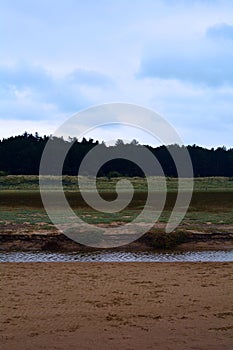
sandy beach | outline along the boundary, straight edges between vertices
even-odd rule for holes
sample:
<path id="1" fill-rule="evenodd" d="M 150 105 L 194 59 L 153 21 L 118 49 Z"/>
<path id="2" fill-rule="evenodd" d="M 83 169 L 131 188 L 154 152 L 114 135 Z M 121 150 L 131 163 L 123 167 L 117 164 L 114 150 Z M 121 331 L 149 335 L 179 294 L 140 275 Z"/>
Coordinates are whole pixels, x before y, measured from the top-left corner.
<path id="1" fill-rule="evenodd" d="M 98 349 L 104 350 L 179 349 L 232 349 L 233 343 L 232 333 L 233 327 L 233 302 L 232 298 L 233 286 L 231 279 L 233 270 L 233 263 L 2 263 L 0 267 L 1 273 L 1 328 L 2 350 L 75 349 L 91 350 Z"/>

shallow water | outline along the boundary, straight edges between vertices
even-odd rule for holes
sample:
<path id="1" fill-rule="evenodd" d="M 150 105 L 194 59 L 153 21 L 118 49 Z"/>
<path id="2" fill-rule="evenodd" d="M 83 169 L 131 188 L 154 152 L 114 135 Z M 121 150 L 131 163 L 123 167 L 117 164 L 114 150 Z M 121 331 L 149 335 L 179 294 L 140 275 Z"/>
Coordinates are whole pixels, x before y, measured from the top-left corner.
<path id="1" fill-rule="evenodd" d="M 222 250 L 214 251 L 196 251 L 174 252 L 164 252 L 160 253 L 156 252 L 149 252 L 141 251 L 133 252 L 106 250 L 99 250 L 92 252 L 40 252 L 42 251 L 26 252 L 0 252 L 0 262 L 233 262 L 233 250 L 229 251 Z"/>

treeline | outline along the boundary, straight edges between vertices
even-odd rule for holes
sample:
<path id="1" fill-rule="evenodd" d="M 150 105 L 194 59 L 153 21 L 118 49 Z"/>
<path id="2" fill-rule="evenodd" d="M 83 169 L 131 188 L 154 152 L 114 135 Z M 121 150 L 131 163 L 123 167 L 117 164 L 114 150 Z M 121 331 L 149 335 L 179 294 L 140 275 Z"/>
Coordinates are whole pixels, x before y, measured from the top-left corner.
<path id="1" fill-rule="evenodd" d="M 94 147 L 100 143 L 91 139 L 88 140 L 84 138 L 80 141 L 74 138 L 67 140 L 52 136 L 39 136 L 37 132 L 34 136 L 25 132 L 23 135 L 12 137 L 6 139 L 0 140 L 0 175 L 12 174 L 13 175 L 38 175 L 41 157 L 45 146 L 49 139 L 55 147 L 67 147 L 67 144 L 73 142 L 64 163 L 63 170 L 63 175 L 77 175 L 79 167 L 85 155 Z M 220 176 L 233 177 L 233 148 L 227 150 L 224 146 L 216 149 L 208 149 L 193 145 L 186 147 L 190 155 L 192 161 L 194 174 L 195 177 Z M 143 172 L 135 163 L 122 159 L 115 159 L 104 164 L 99 171 L 98 176 L 105 176 L 109 177 L 118 176 L 144 176 Z M 160 163 L 166 176 L 173 177 L 177 177 L 176 166 L 168 150 L 172 150 L 178 152 L 182 152 L 182 147 L 175 145 L 155 147 L 146 146 L 156 157 Z M 110 147 L 129 147 L 129 144 L 124 144 L 122 140 L 118 140 L 115 146 Z M 141 147 L 135 139 L 130 143 L 130 147 Z M 103 152 L 108 152 L 108 147 L 102 142 Z"/>

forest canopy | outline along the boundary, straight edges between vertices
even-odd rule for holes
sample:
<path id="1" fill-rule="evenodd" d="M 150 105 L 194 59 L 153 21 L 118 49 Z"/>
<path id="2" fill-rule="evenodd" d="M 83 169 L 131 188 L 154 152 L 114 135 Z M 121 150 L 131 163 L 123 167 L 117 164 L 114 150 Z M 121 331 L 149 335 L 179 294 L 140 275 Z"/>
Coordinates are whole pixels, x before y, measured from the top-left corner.
<path id="1" fill-rule="evenodd" d="M 48 140 L 53 143 L 54 147 L 67 147 L 67 142 L 72 144 L 64 162 L 63 171 L 63 175 L 77 175 L 79 171 L 79 167 L 83 159 L 88 152 L 100 142 L 84 138 L 80 141 L 74 137 L 67 140 L 53 136 L 39 136 L 37 132 L 34 136 L 26 132 L 22 135 L 12 137 L 6 139 L 0 140 L 0 175 L 39 175 L 39 170 L 41 157 L 45 146 Z M 233 177 L 233 148 L 227 150 L 224 146 L 216 149 L 208 149 L 195 145 L 189 145 L 185 147 L 188 151 L 193 165 L 194 177 L 201 177 L 218 176 Z M 98 176 L 105 176 L 109 177 L 118 176 L 144 176 L 143 172 L 137 165 L 130 161 L 118 158 L 104 164 L 98 172 Z M 182 152 L 183 146 L 174 145 L 154 147 L 145 145 L 154 155 L 160 163 L 165 175 L 171 177 L 177 177 L 177 173 L 175 165 L 169 151 L 175 148 L 175 152 Z M 117 140 L 116 144 L 109 147 L 129 147 L 130 144 L 124 144 L 123 140 Z M 142 147 L 136 140 L 132 140 L 130 147 Z M 103 152 L 108 152 L 109 148 L 102 142 Z"/>

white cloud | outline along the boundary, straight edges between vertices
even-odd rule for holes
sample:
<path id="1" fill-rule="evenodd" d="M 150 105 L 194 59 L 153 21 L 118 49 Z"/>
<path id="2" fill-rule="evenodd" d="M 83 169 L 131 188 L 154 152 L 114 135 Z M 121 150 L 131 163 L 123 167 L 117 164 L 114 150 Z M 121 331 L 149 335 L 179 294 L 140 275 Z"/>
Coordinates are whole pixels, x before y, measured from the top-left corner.
<path id="1" fill-rule="evenodd" d="M 11 136 L 14 136 L 21 135 L 26 131 L 30 133 L 35 134 L 35 132 L 37 132 L 41 135 L 48 135 L 53 134 L 54 130 L 60 125 L 55 121 L 35 121 L 24 119 L 26 120 L 10 119 L 1 119 L 0 117 L 0 126 L 1 124 L 0 133 L 0 139 L 7 138 Z"/>
<path id="2" fill-rule="evenodd" d="M 232 125 L 232 65 L 233 51 L 231 41 L 233 3 L 229 0 L 204 1 L 200 0 L 179 1 L 171 0 L 147 0 L 143 1 L 121 0 L 117 1 L 101 0 L 78 1 L 68 0 L 64 2 L 48 1 L 32 2 L 28 0 L 17 2 L 10 0 L 1 4 L 0 19 L 0 30 L 5 33 L 1 45 L 0 119 L 1 125 L 1 135 L 6 135 L 10 129 L 12 134 L 18 133 L 20 122 L 43 134 L 48 133 L 72 113 L 95 104 L 119 101 L 139 104 L 154 109 L 166 117 L 184 137 L 186 143 L 197 143 L 209 146 L 223 144 L 231 145 Z M 144 79 L 137 79 L 136 75 L 140 68 Z M 36 130 L 37 124 L 42 129 Z M 156 60 L 157 66 L 153 68 Z"/>

